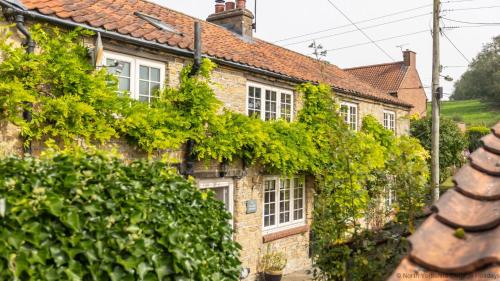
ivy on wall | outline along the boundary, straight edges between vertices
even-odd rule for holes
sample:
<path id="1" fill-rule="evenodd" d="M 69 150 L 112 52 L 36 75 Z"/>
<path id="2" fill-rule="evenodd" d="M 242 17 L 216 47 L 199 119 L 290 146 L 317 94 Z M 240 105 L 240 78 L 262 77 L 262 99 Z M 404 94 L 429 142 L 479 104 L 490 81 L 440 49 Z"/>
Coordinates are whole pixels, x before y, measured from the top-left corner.
<path id="1" fill-rule="evenodd" d="M 289 123 L 282 120 L 267 122 L 223 109 L 221 102 L 217 100 L 210 84 L 210 74 L 216 65 L 205 59 L 198 75 L 189 77 L 190 65 L 181 71 L 179 88 L 166 88 L 159 93 L 159 98 L 151 104 L 142 103 L 117 92 L 116 80 L 103 69 L 97 71 L 88 64 L 87 52 L 79 38 L 89 35 L 87 31 L 77 30 L 67 32 L 35 26 L 31 31 L 41 50 L 35 54 L 26 54 L 22 48 L 9 45 L 5 39 L 0 42 L 0 48 L 4 61 L 0 63 L 0 104 L 2 117 L 22 127 L 22 132 L 27 140 L 49 140 L 67 145 L 83 139 L 88 145 L 94 142 L 106 142 L 114 138 L 123 138 L 149 153 L 170 149 L 178 149 L 188 140 L 195 141 L 194 154 L 201 160 L 214 159 L 220 161 L 242 159 L 249 163 L 260 163 L 270 172 L 289 175 L 301 173 L 314 175 L 316 182 L 313 231 L 315 236 L 315 263 L 323 277 L 342 281 L 350 271 L 363 269 L 350 267 L 353 251 L 341 245 L 359 236 L 362 218 L 369 221 L 380 208 L 382 198 L 387 197 L 387 187 L 391 187 L 396 196 L 390 210 L 396 221 L 412 231 L 417 209 L 423 205 L 427 177 L 426 152 L 415 139 L 408 137 L 396 137 L 372 117 L 365 118 L 361 132 L 350 131 L 340 116 L 330 86 L 305 84 L 298 87 L 297 92 L 303 96 L 304 106 L 294 121 Z M 33 121 L 27 122 L 18 117 L 24 109 L 33 112 Z M 23 102 L 33 103 L 33 107 L 22 106 Z"/>
<path id="2" fill-rule="evenodd" d="M 151 280 L 203 280 L 208 281 L 239 280 L 240 263 L 238 259 L 239 246 L 232 239 L 232 230 L 227 221 L 232 217 L 212 192 L 205 193 L 160 162 L 141 160 L 126 164 L 120 159 L 101 152 L 84 152 L 76 149 L 43 156 L 39 160 L 30 157 L 0 159 L 0 196 L 6 203 L 5 213 L 0 214 L 0 280 Z"/>

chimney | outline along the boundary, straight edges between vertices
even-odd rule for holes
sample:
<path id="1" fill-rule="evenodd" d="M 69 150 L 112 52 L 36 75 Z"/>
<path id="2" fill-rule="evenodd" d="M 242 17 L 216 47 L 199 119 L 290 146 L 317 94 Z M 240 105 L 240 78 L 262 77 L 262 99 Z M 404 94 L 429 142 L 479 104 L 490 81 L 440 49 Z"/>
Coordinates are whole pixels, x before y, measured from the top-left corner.
<path id="1" fill-rule="evenodd" d="M 232 1 L 216 0 L 216 12 L 208 17 L 206 21 L 216 24 L 242 36 L 249 37 L 251 38 L 253 35 L 253 22 L 254 16 L 252 12 L 246 9 L 246 0 L 236 0 L 237 2 Z"/>
<path id="2" fill-rule="evenodd" d="M 403 52 L 404 64 L 407 66 L 412 67 L 416 67 L 416 53 L 412 51 L 407 49 L 407 50 Z"/>
<path id="3" fill-rule="evenodd" d="M 216 0 L 215 9 L 215 14 L 221 13 L 225 11 L 225 3 L 224 5 L 225 0 Z"/>

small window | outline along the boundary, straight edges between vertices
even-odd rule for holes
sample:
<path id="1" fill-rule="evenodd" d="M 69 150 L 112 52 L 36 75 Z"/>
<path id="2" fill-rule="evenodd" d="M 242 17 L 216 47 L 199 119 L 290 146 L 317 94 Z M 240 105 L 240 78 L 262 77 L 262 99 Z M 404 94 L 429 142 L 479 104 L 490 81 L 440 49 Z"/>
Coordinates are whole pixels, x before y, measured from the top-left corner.
<path id="1" fill-rule="evenodd" d="M 394 111 L 386 111 L 385 109 L 384 113 L 384 117 L 383 122 L 384 128 L 388 129 L 394 132 L 396 132 L 396 115 Z"/>
<path id="2" fill-rule="evenodd" d="M 158 95 L 158 91 L 163 87 L 165 71 L 165 65 L 162 63 L 138 58 L 131 56 L 110 52 L 104 52 L 104 65 L 107 69 L 108 73 L 115 75 L 118 79 L 118 87 L 120 92 L 129 93 L 132 98 L 149 103 L 153 101 Z"/>
<path id="3" fill-rule="evenodd" d="M 213 180 L 199 180 L 198 183 L 199 188 L 203 190 L 209 190 L 215 193 L 215 198 L 220 201 L 224 203 L 226 210 L 233 215 L 234 207 L 233 188 L 233 184 L 231 180 L 223 179 L 215 179 Z M 232 225 L 232 219 L 231 222 Z"/>
<path id="4" fill-rule="evenodd" d="M 346 124 L 353 130 L 358 130 L 358 108 L 357 104 L 356 104 L 345 102 L 341 103 L 340 112 Z"/>
<path id="5" fill-rule="evenodd" d="M 293 93 L 290 91 L 253 83 L 248 86 L 247 99 L 247 114 L 263 120 L 275 120 L 280 118 L 289 122 L 293 121 Z"/>
<path id="6" fill-rule="evenodd" d="M 305 224 L 305 179 L 301 177 L 282 178 L 276 177 L 269 177 L 264 180 L 264 201 L 263 224 L 265 232 L 272 232 Z"/>

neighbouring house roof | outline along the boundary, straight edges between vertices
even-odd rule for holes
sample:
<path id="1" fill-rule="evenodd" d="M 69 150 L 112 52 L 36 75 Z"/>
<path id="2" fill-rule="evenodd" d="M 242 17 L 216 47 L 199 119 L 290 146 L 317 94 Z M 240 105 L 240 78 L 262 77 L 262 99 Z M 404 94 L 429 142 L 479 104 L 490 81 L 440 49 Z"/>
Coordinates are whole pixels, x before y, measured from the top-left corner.
<path id="1" fill-rule="evenodd" d="M 409 239 L 411 244 L 411 251 L 388 280 L 392 281 L 409 279 L 422 280 L 492 280 L 499 277 L 500 271 L 500 122 L 492 129 L 493 133 L 482 139 L 484 146 L 470 155 L 470 162 L 459 171 L 454 178 L 455 188 L 446 192 L 433 208 L 433 213 Z"/>
<path id="2" fill-rule="evenodd" d="M 344 70 L 360 79 L 374 87 L 383 91 L 386 93 L 396 93 L 399 89 L 404 78 L 409 68 L 403 61 L 399 62 L 389 63 L 350 68 L 344 69 Z"/>
<path id="3" fill-rule="evenodd" d="M 327 64 L 322 72 L 318 61 L 312 58 L 272 44 L 256 38 L 243 37 L 217 25 L 200 20 L 162 6 L 143 0 L 82 0 L 78 1 L 58 0 L 15 0 L 21 3 L 30 11 L 34 13 L 65 21 L 120 34 L 132 38 L 141 39 L 158 44 L 192 52 L 194 48 L 194 34 L 193 27 L 194 21 L 201 21 L 202 27 L 203 55 L 226 62 L 232 62 L 277 74 L 281 77 L 286 77 L 293 80 L 315 82 L 324 82 L 329 84 L 337 91 L 352 95 L 410 108 L 412 105 L 376 89 L 345 71 L 332 64 Z M 171 32 L 157 28 L 149 22 L 134 14 L 136 12 L 156 18 L 178 32 Z M 0 0 L 4 4 L 8 0 Z"/>

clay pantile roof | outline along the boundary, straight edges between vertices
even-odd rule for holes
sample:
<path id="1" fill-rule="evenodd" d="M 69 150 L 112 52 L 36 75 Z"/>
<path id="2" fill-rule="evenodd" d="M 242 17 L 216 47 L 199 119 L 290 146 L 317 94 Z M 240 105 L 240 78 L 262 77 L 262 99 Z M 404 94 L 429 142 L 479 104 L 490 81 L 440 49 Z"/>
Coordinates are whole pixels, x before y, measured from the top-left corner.
<path id="1" fill-rule="evenodd" d="M 403 80 L 407 72 L 408 68 L 403 61 L 399 62 L 389 63 L 350 68 L 344 69 L 344 70 L 351 74 L 374 87 L 383 91 L 386 93 L 394 93 L 398 91 Z"/>
<path id="2" fill-rule="evenodd" d="M 411 246 L 410 253 L 401 263 L 389 279 L 390 281 L 405 280 L 491 280 L 500 279 L 500 122 L 492 129 L 492 133 L 482 139 L 483 146 L 470 156 L 470 163 L 463 167 L 454 178 L 455 188 L 445 193 L 433 207 L 433 213 L 409 239 Z"/>
<path id="3" fill-rule="evenodd" d="M 361 81 L 349 73 L 331 64 L 326 65 L 323 72 L 315 59 L 272 44 L 256 38 L 245 38 L 217 25 L 209 23 L 145 0 L 82 0 L 78 1 L 60 0 L 19 0 L 29 10 L 54 18 L 83 24 L 90 27 L 118 33 L 127 36 L 190 51 L 194 48 L 194 33 L 193 29 L 194 21 L 201 21 L 202 27 L 203 55 L 218 59 L 264 70 L 299 81 L 324 82 L 332 86 L 335 90 L 354 95 L 410 108 L 412 105 L 389 95 Z M 162 31 L 134 14 L 137 12 L 152 16 L 173 27 L 180 34 L 174 34 L 167 31 Z"/>

